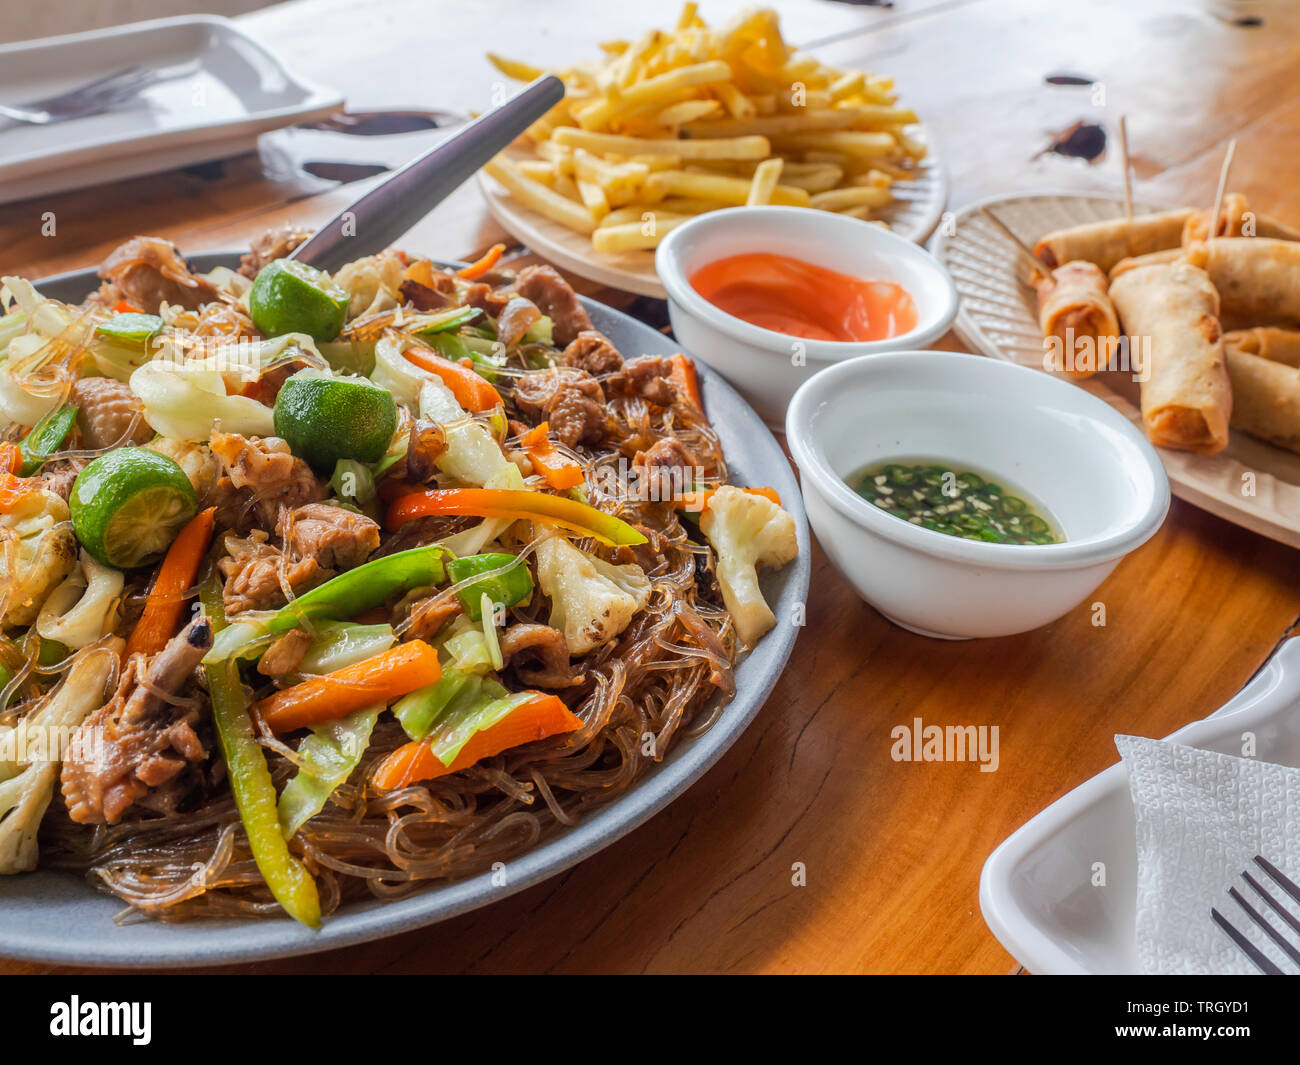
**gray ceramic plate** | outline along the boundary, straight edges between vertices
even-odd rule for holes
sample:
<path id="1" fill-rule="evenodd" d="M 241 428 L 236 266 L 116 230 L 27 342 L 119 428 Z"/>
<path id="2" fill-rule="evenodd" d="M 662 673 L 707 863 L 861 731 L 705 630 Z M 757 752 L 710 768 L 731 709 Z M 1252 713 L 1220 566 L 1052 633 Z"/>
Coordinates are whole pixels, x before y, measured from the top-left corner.
<path id="1" fill-rule="evenodd" d="M 647 820 L 697 781 L 735 741 L 758 712 L 789 659 L 797 635 L 795 607 L 805 601 L 810 581 L 809 534 L 798 487 L 788 460 L 763 422 L 719 375 L 700 364 L 701 391 L 737 483 L 774 486 L 796 521 L 801 552 L 793 564 L 764 578 L 764 591 L 779 623 L 736 668 L 737 694 L 709 731 L 681 743 L 622 798 L 509 863 L 505 886 L 493 885 L 490 875 L 436 885 L 402 901 L 359 903 L 339 910 L 315 932 L 288 919 L 200 921 L 176 925 L 149 921 L 116 926 L 112 919 L 123 907 L 119 900 L 96 892 L 79 876 L 46 871 L 0 878 L 0 955 L 45 961 L 106 966 L 171 967 L 232 963 L 323 951 L 414 929 L 473 910 L 545 880 L 589 857 Z M 626 355 L 669 354 L 676 350 L 671 340 L 636 320 L 591 301 L 585 301 L 595 325 Z M 92 269 L 57 276 L 38 284 L 44 295 L 76 303 L 99 282 Z M 214 254 L 192 257 L 194 268 L 203 272 L 219 265 L 237 265 L 238 255 Z"/>

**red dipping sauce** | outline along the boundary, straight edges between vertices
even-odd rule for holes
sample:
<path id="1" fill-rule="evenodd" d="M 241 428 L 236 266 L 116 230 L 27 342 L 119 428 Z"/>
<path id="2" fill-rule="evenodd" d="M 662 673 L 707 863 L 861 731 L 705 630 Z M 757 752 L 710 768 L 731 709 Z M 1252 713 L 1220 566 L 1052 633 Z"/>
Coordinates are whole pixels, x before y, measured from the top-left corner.
<path id="1" fill-rule="evenodd" d="M 907 291 L 893 282 L 873 281 L 833 271 L 792 257 L 769 253 L 746 253 L 711 262 L 692 275 L 689 282 L 702 297 L 726 313 L 759 327 L 789 336 L 835 342 L 880 341 L 915 329 L 917 318 L 916 303 Z"/>

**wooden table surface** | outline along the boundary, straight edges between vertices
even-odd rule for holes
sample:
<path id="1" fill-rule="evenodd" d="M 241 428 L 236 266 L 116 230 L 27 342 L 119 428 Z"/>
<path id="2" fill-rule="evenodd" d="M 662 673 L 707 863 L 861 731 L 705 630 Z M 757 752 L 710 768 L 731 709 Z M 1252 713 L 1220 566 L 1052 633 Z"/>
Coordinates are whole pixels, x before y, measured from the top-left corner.
<path id="1" fill-rule="evenodd" d="M 1092 598 L 1106 604 L 1106 627 L 1094 627 L 1086 605 L 1038 632 L 1000 640 L 951 643 L 916 637 L 889 624 L 842 583 L 816 546 L 808 622 L 781 682 L 747 733 L 702 781 L 646 825 L 567 873 L 480 911 L 414 933 L 307 958 L 239 967 L 239 972 L 1016 972 L 1018 965 L 989 932 L 978 911 L 978 878 L 985 858 L 1014 828 L 1117 758 L 1112 738 L 1117 731 L 1160 737 L 1213 711 L 1246 682 L 1300 619 L 1300 570 L 1295 552 L 1176 501 L 1161 532 L 1122 563 Z M 779 0 L 786 35 L 836 65 L 890 73 L 941 144 L 952 179 L 952 205 L 1015 191 L 1107 191 L 1120 187 L 1115 151 L 1096 164 L 1040 153 L 1054 132 L 1082 119 L 1109 125 L 1126 113 L 1140 200 L 1208 204 L 1227 139 L 1238 138 L 1232 186 L 1248 195 L 1254 208 L 1300 224 L 1300 9 L 1268 4 L 1262 27 L 1229 26 L 1196 0 L 1100 0 L 1078 5 L 1025 0 L 899 0 L 888 10 L 813 0 Z M 480 55 L 485 47 L 542 64 L 587 56 L 598 41 L 673 22 L 676 4 L 492 0 L 296 0 L 239 20 L 303 74 L 341 88 L 351 105 L 483 109 L 497 76 Z M 359 183 L 328 190 L 291 178 L 267 178 L 256 154 L 218 164 L 0 207 L 4 271 L 32 277 L 96 263 L 121 239 L 140 232 L 170 236 L 187 252 L 238 246 L 271 222 L 323 222 L 357 194 Z M 982 774 L 973 763 L 894 763 L 889 731 L 918 717 L 928 723 L 1000 726 L 1000 767 Z M 436 209 L 402 244 L 441 257 L 467 257 L 503 236 L 470 186 Z M 659 324 L 662 305 L 580 285 Z M 1064 72 L 1087 75 L 1105 90 L 1052 87 L 1043 78 Z M 0 974 L 57 971 L 54 967 L 0 959 Z M 706 19 L 724 19 L 733 5 L 705 1 Z M 796 862 L 806 869 L 806 885 L 791 883 Z"/>

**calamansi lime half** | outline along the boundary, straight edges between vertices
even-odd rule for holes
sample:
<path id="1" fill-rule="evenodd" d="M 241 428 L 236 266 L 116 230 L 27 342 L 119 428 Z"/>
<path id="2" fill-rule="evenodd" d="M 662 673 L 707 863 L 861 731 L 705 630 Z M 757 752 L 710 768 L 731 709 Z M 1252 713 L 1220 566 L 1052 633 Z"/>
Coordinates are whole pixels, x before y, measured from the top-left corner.
<path id="1" fill-rule="evenodd" d="M 319 342 L 329 341 L 338 335 L 344 325 L 350 297 L 347 291 L 332 280 L 328 274 L 295 260 L 279 259 L 270 263 L 259 272 L 249 293 L 249 311 L 258 330 L 267 337 L 275 337 L 294 332 L 306 333 Z"/>
<path id="2" fill-rule="evenodd" d="M 156 452 L 138 447 L 125 447 L 108 452 L 85 467 L 75 480 L 69 501 L 74 530 L 84 548 L 100 562 L 123 570 L 153 563 L 163 555 L 181 529 L 198 510 L 194 490 L 184 471 L 172 460 Z"/>
<path id="3" fill-rule="evenodd" d="M 358 377 L 334 377 L 313 369 L 300 371 L 287 380 L 278 393 L 274 410 L 275 433 L 287 441 L 292 451 L 321 473 L 331 473 L 339 459 L 352 459 L 365 463 L 377 462 L 386 453 L 397 427 L 396 404 L 388 391 Z"/>

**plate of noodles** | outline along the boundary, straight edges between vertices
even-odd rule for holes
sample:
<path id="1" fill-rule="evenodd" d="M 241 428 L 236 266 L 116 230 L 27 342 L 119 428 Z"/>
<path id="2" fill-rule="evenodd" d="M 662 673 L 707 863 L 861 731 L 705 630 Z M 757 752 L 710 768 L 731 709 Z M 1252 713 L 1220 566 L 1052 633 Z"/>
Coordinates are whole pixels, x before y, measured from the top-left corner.
<path id="1" fill-rule="evenodd" d="M 674 27 L 602 45 L 600 56 L 552 71 L 565 82 L 566 98 L 477 175 L 489 211 L 508 232 L 550 261 L 598 283 L 658 298 L 666 296 L 654 268 L 654 248 L 671 229 L 698 214 L 729 207 L 770 204 L 825 210 L 883 224 L 908 239 L 923 243 L 938 224 L 947 201 L 947 182 L 932 136 L 898 97 L 891 76 L 834 69 L 784 41 L 776 11 L 754 8 L 711 28 L 688 2 Z M 525 61 L 489 54 L 489 60 L 505 77 L 528 82 L 545 72 L 536 55 Z"/>
<path id="2" fill-rule="evenodd" d="M 1225 194 L 1215 237 L 1207 241 L 1209 209 L 1135 207 L 1131 219 L 1119 198 L 1063 194 L 1007 195 L 968 206 L 934 240 L 934 252 L 953 277 L 960 298 L 955 328 L 975 351 L 1066 376 L 1124 413 L 1155 445 L 1175 495 L 1222 518 L 1284 543 L 1300 547 L 1300 297 L 1300 227 L 1254 212 L 1242 194 Z M 1021 251 L 997 226 L 999 221 L 1026 247 Z"/>
<path id="3" fill-rule="evenodd" d="M 273 233 L 247 253 L 183 257 L 163 239 L 134 237 L 93 268 L 33 283 L 6 276 L 0 320 L 0 624 L 0 955 L 82 964 L 155 967 L 226 963 L 320 951 L 417 928 L 501 899 L 587 858 L 664 808 L 716 762 L 757 713 L 791 654 L 809 579 L 808 531 L 795 478 L 775 438 L 727 383 L 646 325 L 577 295 L 551 267 L 503 270 L 492 255 L 464 268 L 389 249 L 324 275 L 284 259 L 301 234 Z"/>

